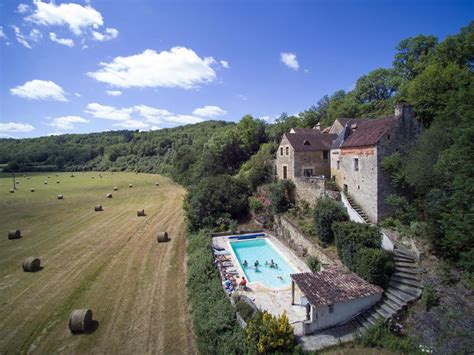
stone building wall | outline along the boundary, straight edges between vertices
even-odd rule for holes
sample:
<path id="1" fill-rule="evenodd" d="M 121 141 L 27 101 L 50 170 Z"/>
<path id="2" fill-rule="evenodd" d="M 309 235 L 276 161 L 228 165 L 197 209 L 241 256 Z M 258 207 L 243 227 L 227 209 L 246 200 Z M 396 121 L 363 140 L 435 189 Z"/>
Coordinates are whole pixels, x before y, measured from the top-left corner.
<path id="1" fill-rule="evenodd" d="M 287 165 L 287 176 L 289 180 L 293 180 L 295 175 L 294 166 L 294 155 L 295 153 L 288 140 L 284 135 L 276 153 L 276 165 L 277 175 L 278 179 L 283 179 L 283 167 Z M 282 148 L 283 150 L 283 154 L 281 154 Z M 287 147 L 288 149 L 288 155 L 287 152 Z"/>
<path id="2" fill-rule="evenodd" d="M 330 177 L 330 152 L 327 153 L 328 157 L 327 159 L 323 159 L 323 151 L 310 151 L 306 152 L 295 152 L 294 165 L 294 169 L 295 177 L 303 177 L 303 169 L 308 168 L 313 168 L 313 176 L 321 176 Z"/>
<path id="3" fill-rule="evenodd" d="M 322 198 L 325 194 L 325 178 L 295 178 L 294 182 L 295 188 L 296 201 L 300 201 L 303 200 L 307 202 L 313 207 L 316 201 L 316 200 Z"/>
<path id="4" fill-rule="evenodd" d="M 341 174 L 337 183 L 341 190 L 345 191 L 345 184 L 347 187 L 347 193 L 354 198 L 357 203 L 362 207 L 370 221 L 374 223 L 378 223 L 378 181 L 379 163 L 377 155 L 377 148 L 372 146 L 364 147 L 341 148 L 339 156 Z M 358 159 L 358 171 L 355 170 L 355 159 Z"/>

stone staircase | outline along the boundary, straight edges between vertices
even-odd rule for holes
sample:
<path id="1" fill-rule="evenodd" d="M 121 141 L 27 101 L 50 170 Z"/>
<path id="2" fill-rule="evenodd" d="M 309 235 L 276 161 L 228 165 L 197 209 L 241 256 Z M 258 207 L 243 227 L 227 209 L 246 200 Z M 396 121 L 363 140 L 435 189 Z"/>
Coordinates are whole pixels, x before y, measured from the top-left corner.
<path id="1" fill-rule="evenodd" d="M 346 194 L 346 197 L 349 203 L 354 210 L 363 218 L 365 222 L 369 224 L 371 223 L 362 208 L 355 202 L 353 198 Z"/>
<path id="2" fill-rule="evenodd" d="M 394 251 L 395 271 L 390 280 L 389 287 L 385 291 L 381 299 L 376 305 L 355 317 L 349 323 L 355 328 L 355 332 L 363 333 L 376 324 L 380 319 L 387 320 L 394 317 L 397 313 L 406 308 L 409 303 L 414 301 L 420 297 L 422 292 L 422 287 L 418 268 L 416 264 L 415 256 L 408 250 L 397 245 Z"/>

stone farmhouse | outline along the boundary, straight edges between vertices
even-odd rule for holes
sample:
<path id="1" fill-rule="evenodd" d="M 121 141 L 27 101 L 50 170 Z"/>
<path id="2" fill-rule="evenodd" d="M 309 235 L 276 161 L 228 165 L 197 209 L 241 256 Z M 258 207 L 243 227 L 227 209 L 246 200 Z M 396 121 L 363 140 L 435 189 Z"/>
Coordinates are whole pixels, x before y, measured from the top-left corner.
<path id="1" fill-rule="evenodd" d="M 388 174 L 381 169 L 381 162 L 383 158 L 398 152 L 403 153 L 404 149 L 412 144 L 422 128 L 413 115 L 410 107 L 405 103 L 396 104 L 394 115 L 377 119 L 364 119 L 342 118 L 337 119 L 330 128 L 320 132 L 319 128 L 311 129 L 294 129 L 282 137 L 277 153 L 276 164 L 278 178 L 294 180 L 301 178 L 312 179 L 319 175 L 334 180 L 341 190 L 362 208 L 370 222 L 377 223 L 391 213 L 390 206 L 386 203 L 386 199 L 393 191 Z M 322 191 L 308 196 L 323 195 Z M 322 184 L 316 184 L 317 188 L 321 188 Z M 298 183 L 295 183 L 298 195 Z"/>

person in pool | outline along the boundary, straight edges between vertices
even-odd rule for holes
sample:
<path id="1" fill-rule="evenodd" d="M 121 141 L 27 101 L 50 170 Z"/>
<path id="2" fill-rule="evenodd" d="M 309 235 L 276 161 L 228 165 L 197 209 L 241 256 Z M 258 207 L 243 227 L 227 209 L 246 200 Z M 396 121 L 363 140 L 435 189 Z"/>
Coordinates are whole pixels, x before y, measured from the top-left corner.
<path id="1" fill-rule="evenodd" d="M 259 261 L 257 259 L 254 264 L 254 265 L 257 269 L 259 265 Z"/>
<path id="2" fill-rule="evenodd" d="M 275 268 L 275 264 L 273 260 L 274 259 L 271 259 L 270 266 L 271 268 Z"/>
<path id="3" fill-rule="evenodd" d="M 243 265 L 244 267 L 248 267 L 248 263 L 247 260 L 244 260 Z"/>

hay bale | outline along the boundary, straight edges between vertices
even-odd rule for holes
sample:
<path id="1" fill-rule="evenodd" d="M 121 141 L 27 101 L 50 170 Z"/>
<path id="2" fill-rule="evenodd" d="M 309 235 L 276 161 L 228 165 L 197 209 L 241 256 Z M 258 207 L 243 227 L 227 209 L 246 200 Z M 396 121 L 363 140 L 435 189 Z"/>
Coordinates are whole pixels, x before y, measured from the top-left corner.
<path id="1" fill-rule="evenodd" d="M 10 193 L 14 193 L 16 191 L 14 189 L 10 189 L 9 191 Z"/>
<path id="2" fill-rule="evenodd" d="M 57 177 L 60 175 L 56 174 L 54 175 Z"/>
<path id="3" fill-rule="evenodd" d="M 157 182 L 156 181 L 155 186 L 159 186 L 159 183 Z"/>
<path id="4" fill-rule="evenodd" d="M 17 184 L 18 184 L 21 182 L 19 181 L 14 182 Z"/>
<path id="5" fill-rule="evenodd" d="M 34 272 L 40 269 L 40 265 L 41 263 L 39 258 L 31 257 L 29 257 L 25 259 L 22 265 L 23 270 L 26 272 Z"/>
<path id="6" fill-rule="evenodd" d="M 137 212 L 137 216 L 145 216 L 145 213 L 144 209 L 139 210 Z"/>
<path id="7" fill-rule="evenodd" d="M 19 239 L 23 236 L 21 236 L 21 231 L 19 230 L 10 230 L 8 233 L 8 239 L 12 240 L 13 239 Z"/>
<path id="8" fill-rule="evenodd" d="M 92 176 L 91 179 L 94 179 L 94 176 Z"/>
<path id="9" fill-rule="evenodd" d="M 129 188 L 132 188 L 134 186 L 131 184 L 129 184 Z"/>
<path id="10" fill-rule="evenodd" d="M 30 178 L 31 177 L 27 177 L 28 181 Z"/>
<path id="11" fill-rule="evenodd" d="M 102 205 L 96 205 L 94 208 L 95 211 L 102 211 L 103 209 L 102 210 Z"/>
<path id="12" fill-rule="evenodd" d="M 44 181 L 44 184 L 47 185 L 49 183 L 46 181 Z"/>
<path id="13" fill-rule="evenodd" d="M 64 199 L 64 196 L 62 195 L 57 195 L 57 199 L 60 200 Z"/>
<path id="14" fill-rule="evenodd" d="M 118 191 L 118 187 L 114 186 L 116 187 L 113 187 L 114 192 L 115 191 Z"/>
<path id="15" fill-rule="evenodd" d="M 50 177 L 51 176 L 46 177 L 49 179 Z"/>
<path id="16" fill-rule="evenodd" d="M 58 180 L 55 182 L 58 184 L 61 182 Z"/>
<path id="17" fill-rule="evenodd" d="M 35 190 L 36 189 L 32 188 L 31 187 L 30 192 L 35 192 Z"/>
<path id="18" fill-rule="evenodd" d="M 108 198 L 112 198 L 114 196 L 110 193 L 109 193 L 105 196 Z"/>
<path id="19" fill-rule="evenodd" d="M 159 232 L 157 236 L 157 242 L 159 243 L 163 242 L 167 242 L 169 240 L 168 235 L 169 234 L 165 231 L 166 232 Z"/>
<path id="20" fill-rule="evenodd" d="M 88 309 L 76 309 L 71 312 L 69 319 L 69 328 L 72 333 L 80 333 L 87 332 L 92 327 L 93 323 L 93 317 L 92 310 Z"/>

